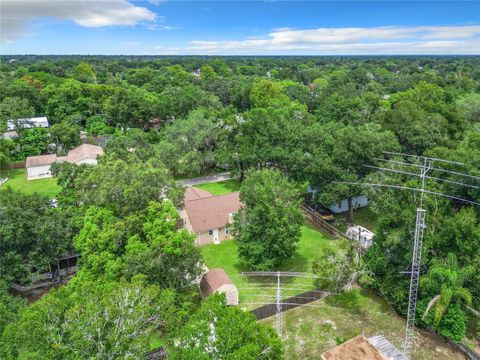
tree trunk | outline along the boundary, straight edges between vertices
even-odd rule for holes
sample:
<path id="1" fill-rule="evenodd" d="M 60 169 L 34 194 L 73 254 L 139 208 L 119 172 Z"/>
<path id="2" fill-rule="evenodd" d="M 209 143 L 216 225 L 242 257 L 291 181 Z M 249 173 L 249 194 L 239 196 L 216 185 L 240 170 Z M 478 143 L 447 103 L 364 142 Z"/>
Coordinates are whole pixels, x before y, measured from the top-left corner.
<path id="1" fill-rule="evenodd" d="M 240 174 L 240 182 L 243 182 L 244 178 L 244 166 L 242 161 L 239 162 Z"/>
<path id="2" fill-rule="evenodd" d="M 348 197 L 348 222 L 351 227 L 353 224 L 353 210 L 354 212 L 352 201 L 353 200 L 352 197 Z"/>

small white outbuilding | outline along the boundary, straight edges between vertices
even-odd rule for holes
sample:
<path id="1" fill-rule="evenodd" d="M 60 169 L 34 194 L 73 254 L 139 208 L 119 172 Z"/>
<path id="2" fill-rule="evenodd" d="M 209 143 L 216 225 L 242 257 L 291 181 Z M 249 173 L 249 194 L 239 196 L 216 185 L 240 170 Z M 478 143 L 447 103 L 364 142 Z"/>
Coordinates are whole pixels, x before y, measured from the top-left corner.
<path id="1" fill-rule="evenodd" d="M 359 241 L 361 246 L 365 249 L 367 249 L 372 246 L 375 234 L 366 228 L 362 226 L 358 225 L 354 225 L 356 226 L 352 226 L 347 229 L 346 235 L 353 240 Z"/>
<path id="2" fill-rule="evenodd" d="M 204 274 L 200 282 L 200 290 L 202 298 L 205 298 L 210 295 L 214 293 L 225 293 L 227 301 L 227 305 L 238 305 L 239 302 L 238 297 L 238 290 L 231 280 L 222 268 L 216 268 L 210 270 Z"/>

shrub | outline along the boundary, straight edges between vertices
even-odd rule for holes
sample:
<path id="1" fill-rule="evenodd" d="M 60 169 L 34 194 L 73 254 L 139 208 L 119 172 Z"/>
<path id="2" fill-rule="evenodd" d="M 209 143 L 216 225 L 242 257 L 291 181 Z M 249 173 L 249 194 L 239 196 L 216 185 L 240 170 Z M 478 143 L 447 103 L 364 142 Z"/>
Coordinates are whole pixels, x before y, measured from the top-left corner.
<path id="1" fill-rule="evenodd" d="M 449 306 L 439 325 L 435 330 L 442 335 L 447 337 L 455 341 L 461 341 L 465 337 L 466 327 L 466 318 L 465 314 L 460 305 L 455 303 Z"/>

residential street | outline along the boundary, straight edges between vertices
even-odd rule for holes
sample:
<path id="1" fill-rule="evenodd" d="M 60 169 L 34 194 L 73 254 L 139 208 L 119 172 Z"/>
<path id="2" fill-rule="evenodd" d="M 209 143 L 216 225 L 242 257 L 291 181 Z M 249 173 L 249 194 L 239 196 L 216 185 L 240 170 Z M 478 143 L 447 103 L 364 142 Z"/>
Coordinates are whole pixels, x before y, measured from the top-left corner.
<path id="1" fill-rule="evenodd" d="M 205 183 L 211 183 L 231 179 L 230 173 L 226 172 L 224 173 L 223 173 L 194 178 L 188 179 L 178 180 L 178 182 L 186 186 L 192 186 Z"/>

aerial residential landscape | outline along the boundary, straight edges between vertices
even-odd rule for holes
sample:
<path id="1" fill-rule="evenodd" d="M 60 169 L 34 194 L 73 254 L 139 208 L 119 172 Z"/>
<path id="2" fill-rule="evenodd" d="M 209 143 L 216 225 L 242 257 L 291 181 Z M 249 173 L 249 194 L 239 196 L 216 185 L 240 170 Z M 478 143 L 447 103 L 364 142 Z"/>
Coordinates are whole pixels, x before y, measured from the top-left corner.
<path id="1" fill-rule="evenodd" d="M 475 1 L 266 1 L 0 0 L 0 359 L 200 359 L 443 360 L 480 359 L 480 16 L 480 5 Z"/>

